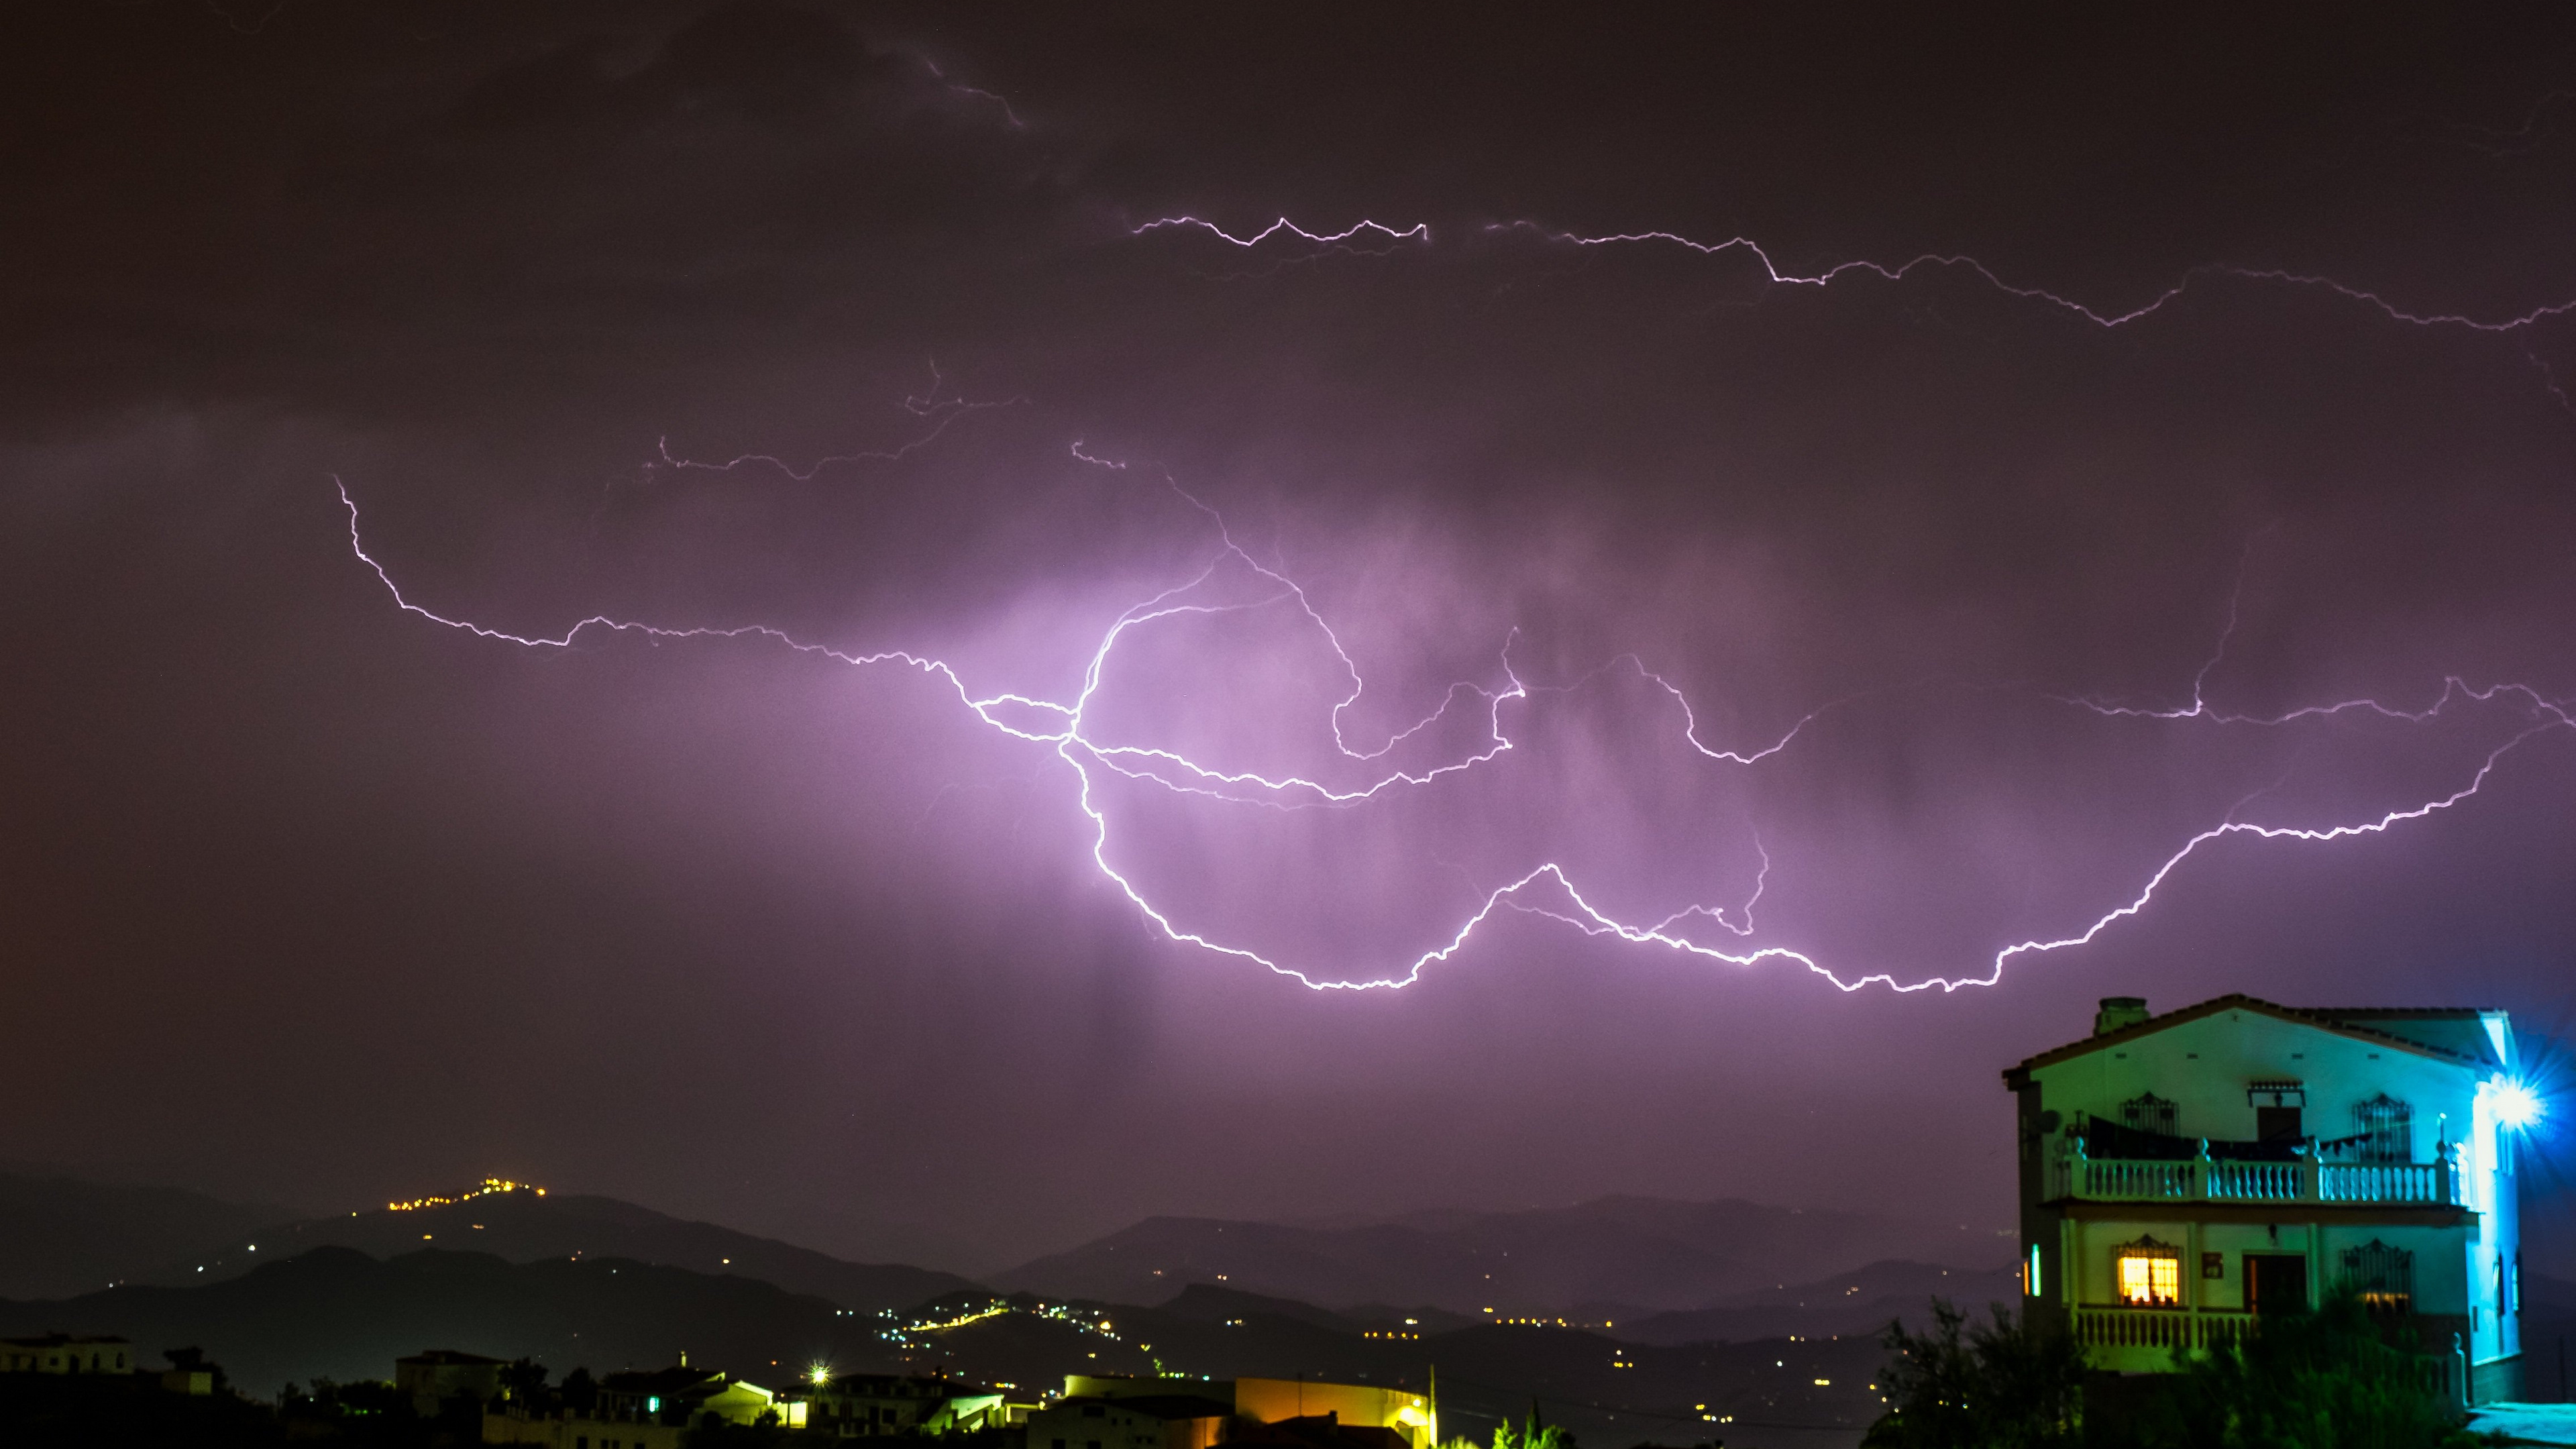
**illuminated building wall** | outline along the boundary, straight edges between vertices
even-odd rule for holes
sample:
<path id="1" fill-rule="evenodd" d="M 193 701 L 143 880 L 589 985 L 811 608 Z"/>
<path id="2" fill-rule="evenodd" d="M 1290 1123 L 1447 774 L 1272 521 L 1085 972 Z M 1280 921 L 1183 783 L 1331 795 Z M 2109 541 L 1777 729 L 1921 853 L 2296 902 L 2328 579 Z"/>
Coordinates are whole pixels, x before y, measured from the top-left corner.
<path id="1" fill-rule="evenodd" d="M 1266 1424 L 1333 1413 L 1342 1425 L 1391 1429 L 1405 1436 L 1415 1449 L 1428 1449 L 1435 1441 L 1434 1407 L 1426 1395 L 1382 1386 L 1244 1377 L 1233 1381 L 1070 1375 L 1066 1381 L 1066 1398 L 1116 1399 L 1177 1394 L 1195 1394 L 1232 1402 L 1236 1416 Z M 1034 1449 L 1049 1449 L 1032 1435 Z"/>
<path id="2" fill-rule="evenodd" d="M 2513 1396 L 2521 1373 L 2519 1254 L 2512 1118 L 2527 1115 L 2509 1021 L 2494 1011 L 2296 1010 L 2233 995 L 2158 1017 L 2125 997 L 2106 1000 L 2094 1037 L 2031 1058 L 2004 1074 L 2019 1098 L 2024 1303 L 2036 1319 L 2070 1328 L 2097 1367 L 2135 1372 L 2170 1369 L 2175 1349 L 2208 1350 L 2236 1340 L 2262 1312 L 2306 1311 L 2339 1287 L 2358 1292 L 2373 1312 L 2404 1321 L 2478 1402 Z"/>

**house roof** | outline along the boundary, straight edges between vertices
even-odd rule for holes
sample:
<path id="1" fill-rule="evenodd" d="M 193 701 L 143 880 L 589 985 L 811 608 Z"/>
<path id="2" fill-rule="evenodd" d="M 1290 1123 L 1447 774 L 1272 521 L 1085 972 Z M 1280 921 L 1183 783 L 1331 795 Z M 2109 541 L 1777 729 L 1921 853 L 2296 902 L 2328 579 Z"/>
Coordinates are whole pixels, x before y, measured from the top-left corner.
<path id="1" fill-rule="evenodd" d="M 655 1370 L 625 1370 L 604 1375 L 597 1381 L 603 1390 L 625 1394 L 640 1394 L 676 1397 L 695 1391 L 714 1393 L 728 1386 L 728 1377 L 720 1372 L 685 1366 L 673 1366 Z"/>
<path id="2" fill-rule="evenodd" d="M 2394 1008 L 2304 1009 L 2286 1007 L 2236 992 L 2034 1055 L 2002 1073 L 2007 1086 L 2017 1088 L 2027 1083 L 2030 1072 L 2104 1048 L 2137 1040 L 2163 1030 L 2227 1011 L 2249 1011 L 2378 1045 L 2389 1046 L 2442 1061 L 2474 1066 L 2484 1064 L 2484 1058 L 2445 1049 L 2356 1023 L 2367 1020 L 2476 1018 L 2483 1013 L 2476 1008 L 2398 1009 Z"/>
<path id="3" fill-rule="evenodd" d="M 2462 1007 L 2410 1008 L 2370 1007 L 2366 1008 L 2304 1008 L 2308 1014 L 2345 1020 L 2390 1019 L 2430 1019 L 2473 1020 L 2492 1013 L 2498 1009 Z"/>
<path id="4" fill-rule="evenodd" d="M 901 1398 L 940 1399 L 988 1394 L 992 1390 L 971 1381 L 940 1376 L 851 1373 L 835 1375 L 825 1387 L 831 1392 L 846 1395 Z"/>
<path id="5" fill-rule="evenodd" d="M 1097 1405 L 1166 1421 L 1210 1418 L 1231 1418 L 1235 1407 L 1229 1403 L 1198 1395 L 1172 1394 L 1108 1398 L 1073 1398 L 1060 1401 L 1059 1406 L 1088 1406 Z"/>

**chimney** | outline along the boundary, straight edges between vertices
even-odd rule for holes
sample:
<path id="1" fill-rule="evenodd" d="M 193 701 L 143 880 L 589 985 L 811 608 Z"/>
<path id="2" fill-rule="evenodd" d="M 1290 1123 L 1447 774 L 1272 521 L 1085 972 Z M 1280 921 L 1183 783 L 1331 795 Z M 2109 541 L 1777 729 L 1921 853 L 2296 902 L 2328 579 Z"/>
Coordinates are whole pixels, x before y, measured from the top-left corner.
<path id="1" fill-rule="evenodd" d="M 2145 998 L 2120 996 L 2101 998 L 2094 1025 L 2093 1034 L 2099 1036 L 2141 1023 L 2150 1018 Z"/>

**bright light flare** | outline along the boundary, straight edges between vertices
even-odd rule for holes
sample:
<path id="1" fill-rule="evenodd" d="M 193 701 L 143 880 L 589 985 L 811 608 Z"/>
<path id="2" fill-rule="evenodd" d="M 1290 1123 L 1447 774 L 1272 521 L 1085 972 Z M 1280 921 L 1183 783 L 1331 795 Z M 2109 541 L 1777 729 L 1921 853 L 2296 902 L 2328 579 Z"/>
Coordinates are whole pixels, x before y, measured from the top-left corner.
<path id="1" fill-rule="evenodd" d="M 2546 1114 L 2546 1104 L 2543 1098 L 2529 1086 L 2519 1081 L 2499 1080 L 2493 1086 L 2492 1099 L 2497 1121 L 2505 1127 L 2517 1130 L 2527 1130 L 2539 1122 Z"/>

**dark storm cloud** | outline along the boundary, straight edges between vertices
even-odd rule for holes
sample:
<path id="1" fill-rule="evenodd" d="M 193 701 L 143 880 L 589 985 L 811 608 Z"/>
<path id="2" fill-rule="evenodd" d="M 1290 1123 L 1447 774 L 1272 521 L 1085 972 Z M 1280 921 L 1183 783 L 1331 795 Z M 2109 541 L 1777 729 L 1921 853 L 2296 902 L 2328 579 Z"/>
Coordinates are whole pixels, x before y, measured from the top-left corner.
<path id="1" fill-rule="evenodd" d="M 1401 995 L 1320 999 L 1246 964 L 1163 945 L 1094 870 L 1064 762 L 978 726 L 937 679 L 761 649 L 604 639 L 533 654 L 404 616 L 347 551 L 334 476 L 361 501 L 370 548 L 427 607 L 534 636 L 594 613 L 937 653 L 980 686 L 1068 699 L 1109 620 L 1216 557 L 1214 526 L 1161 480 L 1217 505 L 1249 557 L 1299 581 L 1370 681 L 1342 718 L 1370 749 L 1451 701 L 1411 765 L 1476 749 L 1486 691 L 1528 684 L 1497 767 L 1379 809 L 1276 814 L 1104 783 L 1141 890 L 1343 980 L 1397 969 L 1532 861 L 1555 857 L 1623 915 L 1723 905 L 1703 940 L 1796 945 L 1851 975 L 1980 975 L 2002 944 L 2082 929 L 2217 820 L 2354 821 L 2448 793 L 2520 725 L 2510 703 L 2272 729 L 2101 717 L 2067 701 L 2267 714 L 2365 694 L 2421 711 L 2451 676 L 2570 695 L 2569 325 L 2417 328 L 2327 291 L 2203 271 L 2159 313 L 2112 331 L 1951 266 L 1782 288 L 1745 252 L 1570 247 L 1510 226 L 1756 237 L 1785 271 L 1965 251 L 2011 282 L 2125 312 L 2210 262 L 2329 274 L 2413 309 L 2503 318 L 2576 294 L 2564 249 L 2571 145 L 2542 108 L 2568 47 L 2492 12 L 2373 26 L 2167 16 L 2060 31 L 1973 17 L 1714 11 L 1677 21 L 1292 8 L 1228 15 L 734 5 L 287 9 L 253 27 L 186 5 L 68 11 L 22 41 L 44 81 L 10 96 L 7 409 L 12 711 L 9 953 L 36 1020 L 10 1085 L 44 1105 L 0 1151 L 139 1164 L 269 1196 L 398 1196 L 485 1169 L 582 1184 L 886 1255 L 934 1219 L 968 1262 L 1157 1210 L 1314 1211 L 1520 1195 L 1533 1160 L 1581 1190 L 1852 1196 L 1895 1160 L 1946 1209 L 1999 1212 L 1997 1065 L 2080 1031 L 2090 994 L 2495 1001 L 2549 1021 L 2567 948 L 2569 741 L 2518 749 L 2475 805 L 2359 846 L 2214 845 L 2135 923 L 1956 997 L 1844 996 L 1793 966 L 1719 967 L 1502 911 L 1469 952 Z M 1366 780 L 1318 744 L 1344 682 L 1312 622 L 1272 607 L 1143 634 L 1117 660 L 1098 738 Z M 1372 218 L 1428 237 L 1242 248 L 1152 219 L 1187 212 L 1246 236 L 1283 213 L 1320 232 Z M 1814 720 L 1761 768 L 1709 762 L 1648 669 L 1682 691 L 1707 747 L 1751 752 Z M 722 1135 L 754 1166 L 671 1177 L 670 1143 Z M 1360 1113 L 1421 1139 L 1356 1163 L 1337 1129 Z"/>
<path id="2" fill-rule="evenodd" d="M 523 373 L 591 378 L 604 354 L 711 346 L 785 325 L 859 326 L 892 312 L 961 248 L 977 254 L 1048 203 L 1050 189 L 972 102 L 949 91 L 916 57 L 872 48 L 835 20 L 791 8 L 742 4 L 641 25 L 627 11 L 587 27 L 572 8 L 480 25 L 443 15 L 420 22 L 442 35 L 424 41 L 387 16 L 287 16 L 257 36 L 194 33 L 186 15 L 114 16 L 57 47 L 48 146 L 19 150 L 13 189 L 45 201 L 24 233 L 49 284 L 21 298 L 25 336 L 53 343 L 39 392 L 78 403 L 88 390 L 163 385 L 195 400 L 284 393 L 381 411 L 506 352 Z M 883 285 L 895 265 L 909 267 L 906 288 Z"/>

